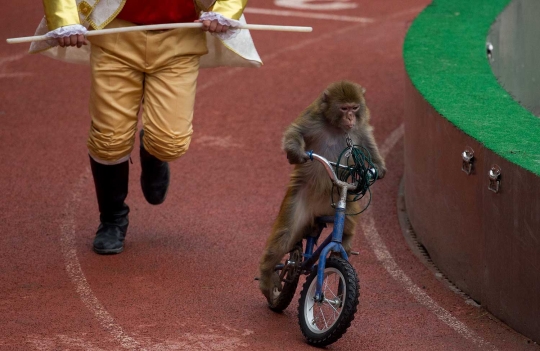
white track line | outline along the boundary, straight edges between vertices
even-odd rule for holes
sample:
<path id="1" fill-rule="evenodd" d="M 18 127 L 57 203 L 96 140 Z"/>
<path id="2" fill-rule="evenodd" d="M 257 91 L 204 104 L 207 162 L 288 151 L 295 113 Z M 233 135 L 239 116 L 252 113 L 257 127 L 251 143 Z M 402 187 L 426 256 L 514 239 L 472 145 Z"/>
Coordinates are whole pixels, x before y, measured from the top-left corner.
<path id="1" fill-rule="evenodd" d="M 455 317 L 449 312 L 440 306 L 427 294 L 413 282 L 397 264 L 388 250 L 377 230 L 375 222 L 370 210 L 364 213 L 360 222 L 362 230 L 365 236 L 377 258 L 390 275 L 397 281 L 402 284 L 405 288 L 418 302 L 426 307 L 429 311 L 433 313 L 443 322 L 463 337 L 472 342 L 483 349 L 494 350 L 498 349 L 482 338 Z M 404 134 L 404 125 L 402 124 L 390 134 L 381 146 L 381 154 L 385 158 Z"/>
<path id="2" fill-rule="evenodd" d="M 7 64 L 16 61 L 20 60 L 29 55 L 26 54 L 28 53 L 22 53 L 20 54 L 14 55 L 7 57 L 0 58 L 0 78 L 9 78 L 28 77 L 33 75 L 33 73 L 27 72 L 10 72 L 7 67 Z"/>
<path id="3" fill-rule="evenodd" d="M 111 334 L 120 344 L 123 348 L 131 350 L 145 350 L 136 340 L 131 337 L 115 322 L 113 317 L 109 314 L 94 294 L 85 277 L 78 259 L 75 242 L 75 211 L 79 205 L 82 197 L 82 192 L 88 182 L 90 172 L 88 168 L 81 175 L 72 192 L 72 198 L 67 203 L 64 213 L 65 219 L 61 225 L 61 246 L 68 275 L 74 285 L 83 303 L 94 315 L 103 328 Z"/>
<path id="4" fill-rule="evenodd" d="M 358 4 L 349 0 L 342 0 L 326 1 L 322 3 L 313 3 L 316 1 L 310 0 L 274 0 L 274 5 L 280 8 L 290 8 L 300 10 L 324 10 L 335 11 L 351 9 L 357 8 Z"/>
<path id="5" fill-rule="evenodd" d="M 329 14 L 309 12 L 298 11 L 282 10 L 275 10 L 271 9 L 257 8 L 247 7 L 244 11 L 244 13 L 271 15 L 286 17 L 299 17 L 317 19 L 330 20 L 350 22 L 365 23 L 370 23 L 375 21 L 370 18 L 350 16 L 335 15 Z"/>

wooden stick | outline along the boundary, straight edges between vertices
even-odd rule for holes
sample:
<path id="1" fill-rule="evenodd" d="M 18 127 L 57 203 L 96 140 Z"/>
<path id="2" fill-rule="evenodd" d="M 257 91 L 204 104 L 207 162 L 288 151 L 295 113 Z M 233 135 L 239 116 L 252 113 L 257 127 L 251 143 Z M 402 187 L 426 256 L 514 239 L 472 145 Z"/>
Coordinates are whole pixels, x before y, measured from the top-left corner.
<path id="1" fill-rule="evenodd" d="M 151 30 L 161 30 L 179 28 L 202 28 L 202 23 L 193 22 L 195 23 L 179 23 L 163 24 L 149 25 L 135 26 L 97 30 L 89 30 L 85 35 L 86 37 L 99 35 L 138 31 Z M 271 31 L 303 32 L 312 32 L 312 27 L 266 25 L 248 24 L 235 27 L 235 29 L 262 30 Z M 53 39 L 44 35 L 40 36 L 35 36 L 15 38 L 5 40 L 10 44 L 23 43 Z"/>

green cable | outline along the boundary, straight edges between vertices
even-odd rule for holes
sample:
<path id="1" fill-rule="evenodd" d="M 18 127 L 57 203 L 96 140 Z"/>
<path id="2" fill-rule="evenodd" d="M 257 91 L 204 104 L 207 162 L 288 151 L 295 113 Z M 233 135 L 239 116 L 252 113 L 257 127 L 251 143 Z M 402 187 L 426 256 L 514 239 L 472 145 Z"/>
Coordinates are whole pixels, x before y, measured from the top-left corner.
<path id="1" fill-rule="evenodd" d="M 351 214 L 347 213 L 346 215 L 356 215 L 365 211 L 370 205 L 372 196 L 370 188 L 377 179 L 378 178 L 377 169 L 373 163 L 369 151 L 364 147 L 357 145 L 352 145 L 352 146 L 345 148 L 340 154 L 336 163 L 335 170 L 337 176 L 339 180 L 350 183 L 356 183 L 357 187 L 352 190 L 348 190 L 348 193 L 356 195 L 351 199 L 347 199 L 347 202 L 354 202 L 358 201 L 364 197 L 366 193 L 369 193 L 369 200 L 365 207 L 359 212 Z M 332 188 L 331 196 L 332 204 L 334 204 L 334 184 Z M 341 164 L 347 167 L 346 169 L 338 167 Z M 340 159 L 345 158 L 345 162 L 342 164 Z"/>

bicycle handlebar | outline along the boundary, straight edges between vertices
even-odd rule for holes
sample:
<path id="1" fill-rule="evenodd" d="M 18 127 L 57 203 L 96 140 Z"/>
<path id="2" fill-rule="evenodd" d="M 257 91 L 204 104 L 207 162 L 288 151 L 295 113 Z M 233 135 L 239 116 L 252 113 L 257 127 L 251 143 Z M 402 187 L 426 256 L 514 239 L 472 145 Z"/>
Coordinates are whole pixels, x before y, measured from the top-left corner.
<path id="1" fill-rule="evenodd" d="M 327 159 L 320 155 L 316 154 L 311 150 L 306 153 L 312 161 L 315 159 L 321 163 L 324 167 L 331 179 L 336 185 L 341 187 L 345 187 L 349 190 L 354 190 L 357 186 L 357 184 L 352 184 L 339 180 L 332 166 L 336 166 L 336 163 L 328 161 Z M 339 163 L 338 167 L 348 169 L 348 167 L 340 164 Z"/>

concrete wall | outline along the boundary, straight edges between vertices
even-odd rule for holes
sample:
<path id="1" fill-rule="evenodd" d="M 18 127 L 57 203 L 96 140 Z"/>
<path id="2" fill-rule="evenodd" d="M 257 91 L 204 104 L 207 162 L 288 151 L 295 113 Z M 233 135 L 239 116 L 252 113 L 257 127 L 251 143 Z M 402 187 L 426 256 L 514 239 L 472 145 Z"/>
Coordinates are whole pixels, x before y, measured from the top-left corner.
<path id="1" fill-rule="evenodd" d="M 492 44 L 492 49 L 490 61 L 494 73 L 501 85 L 521 104 L 535 115 L 540 117 L 540 41 L 539 37 L 540 29 L 540 0 L 513 0 L 510 4 L 499 16 L 491 28 L 487 40 L 488 44 Z"/>
<path id="2" fill-rule="evenodd" d="M 406 207 L 410 222 L 420 242 L 425 246 L 433 261 L 442 272 L 463 291 L 512 328 L 540 343 L 540 177 L 518 166 L 495 154 L 451 124 L 447 119 L 438 114 L 409 81 L 407 85 L 405 99 L 405 174 L 404 183 Z M 468 146 L 474 150 L 473 172 L 469 175 L 462 171 L 462 153 Z M 500 187 L 498 194 L 489 189 L 490 181 L 489 172 L 494 163 L 501 168 Z"/>

